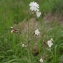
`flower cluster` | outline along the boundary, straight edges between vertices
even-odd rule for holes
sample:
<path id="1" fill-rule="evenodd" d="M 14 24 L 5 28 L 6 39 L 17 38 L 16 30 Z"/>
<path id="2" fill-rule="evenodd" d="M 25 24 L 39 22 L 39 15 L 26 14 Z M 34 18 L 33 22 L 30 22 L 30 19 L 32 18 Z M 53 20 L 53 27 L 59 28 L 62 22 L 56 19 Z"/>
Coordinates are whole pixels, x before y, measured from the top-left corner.
<path id="1" fill-rule="evenodd" d="M 33 11 L 39 11 L 39 4 L 36 3 L 36 2 L 32 2 L 28 5 L 30 6 L 30 10 Z"/>
<path id="2" fill-rule="evenodd" d="M 28 5 L 30 6 L 30 10 L 36 12 L 37 18 L 39 18 L 41 14 L 41 12 L 39 10 L 39 4 L 36 3 L 36 2 L 32 2 Z"/>

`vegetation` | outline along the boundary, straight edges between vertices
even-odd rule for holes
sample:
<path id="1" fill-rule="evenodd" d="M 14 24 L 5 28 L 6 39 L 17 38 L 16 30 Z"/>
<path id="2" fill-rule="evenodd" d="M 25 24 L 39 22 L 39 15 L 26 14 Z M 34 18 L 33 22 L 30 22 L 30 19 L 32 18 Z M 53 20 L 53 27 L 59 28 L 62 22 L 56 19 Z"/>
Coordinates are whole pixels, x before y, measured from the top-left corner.
<path id="1" fill-rule="evenodd" d="M 31 0 L 0 0 L 0 63 L 40 63 L 40 58 L 43 58 L 43 63 L 63 63 L 63 25 L 59 23 L 60 21 L 58 23 L 58 19 L 54 19 L 54 21 L 44 21 L 43 18 L 45 17 L 41 16 L 39 17 L 41 18 L 36 19 L 38 18 L 35 18 L 36 16 L 32 14 L 32 15 L 29 16 L 28 13 L 29 15 L 29 10 L 30 12 L 31 13 L 30 9 L 29 8 L 29 3 L 33 1 Z M 56 14 L 58 14 L 63 16 L 63 0 L 33 0 L 38 3 L 40 7 L 40 11 L 42 12 L 42 16 L 44 12 L 44 15 L 48 15 L 49 13 L 54 14 L 58 15 Z M 52 37 L 53 39 L 53 44 L 51 48 L 49 46 L 48 48 L 47 41 L 51 39 Z M 37 36 L 37 38 L 34 34 L 34 31 L 38 28 L 40 32 L 40 36 Z M 15 32 L 11 33 L 11 28 L 10 30 L 11 25 L 13 27 L 15 27 L 15 30 L 16 28 L 18 32 L 16 34 Z M 37 27 L 36 28 L 33 26 L 37 24 L 33 24 L 33 23 L 38 23 Z M 24 44 L 27 46 L 25 47 L 21 46 Z M 24 31 L 23 33 L 23 29 L 26 29 L 25 33 Z M 31 21 L 34 22 L 31 24 Z M 33 17 L 34 19 L 32 19 Z M 28 28 L 27 26 L 28 24 Z"/>

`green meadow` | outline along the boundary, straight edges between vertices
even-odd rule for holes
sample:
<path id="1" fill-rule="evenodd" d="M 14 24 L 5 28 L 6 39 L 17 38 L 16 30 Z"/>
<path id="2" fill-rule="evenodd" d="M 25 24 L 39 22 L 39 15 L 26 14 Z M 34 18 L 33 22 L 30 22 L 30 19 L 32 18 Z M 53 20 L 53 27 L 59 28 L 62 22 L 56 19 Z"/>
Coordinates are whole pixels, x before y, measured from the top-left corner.
<path id="1" fill-rule="evenodd" d="M 63 0 L 0 0 L 0 63 L 63 63 Z M 39 8 L 41 13 L 41 15 L 38 19 L 35 14 L 32 14 L 34 13 L 30 11 L 30 5 L 29 7 L 30 2 L 34 2 L 33 1 L 38 3 L 39 4 Z M 50 48 L 47 43 L 51 38 L 54 40 L 52 42 L 53 44 Z M 36 29 L 38 29 L 40 33 L 39 35 L 35 35 L 35 33 L 34 33 Z M 43 62 L 40 62 L 41 57 L 43 60 Z M 15 29 L 11 29 L 12 26 Z"/>

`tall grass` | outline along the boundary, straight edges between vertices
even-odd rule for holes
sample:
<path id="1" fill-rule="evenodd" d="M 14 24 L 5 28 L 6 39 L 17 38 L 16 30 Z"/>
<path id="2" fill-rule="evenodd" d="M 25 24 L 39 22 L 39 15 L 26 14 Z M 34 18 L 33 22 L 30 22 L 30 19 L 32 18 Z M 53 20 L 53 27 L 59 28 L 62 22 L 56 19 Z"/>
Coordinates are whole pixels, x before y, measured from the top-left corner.
<path id="1" fill-rule="evenodd" d="M 22 36 L 22 35 L 17 33 L 17 34 L 9 32 L 11 31 L 10 28 L 13 24 L 14 26 L 14 23 L 18 23 L 23 21 L 23 19 L 25 19 L 28 14 L 29 8 L 29 3 L 33 0 L 0 0 L 0 63 L 39 63 L 39 60 L 42 55 L 44 58 L 44 63 L 62 63 L 63 61 L 63 24 L 62 26 L 57 23 L 59 22 L 55 21 L 53 23 L 49 22 L 46 22 L 41 24 L 41 28 L 42 38 L 41 38 L 38 40 L 39 54 L 36 56 L 33 55 L 33 51 L 32 49 L 34 46 L 34 39 L 32 35 L 32 38 L 31 37 L 31 33 L 29 36 L 32 40 L 29 43 L 32 45 L 26 48 L 23 48 L 22 45 L 22 43 L 24 43 L 28 44 L 27 40 L 26 35 Z M 53 13 L 57 12 L 58 13 L 62 12 L 63 8 L 63 1 L 61 0 L 35 0 L 33 1 L 37 1 L 40 6 L 40 10 L 45 13 L 53 12 Z M 44 45 L 44 40 L 45 42 L 51 38 L 52 37 L 54 39 L 52 49 L 51 47 L 51 51 L 45 43 Z M 42 21 L 42 19 L 38 19 L 41 21 Z"/>

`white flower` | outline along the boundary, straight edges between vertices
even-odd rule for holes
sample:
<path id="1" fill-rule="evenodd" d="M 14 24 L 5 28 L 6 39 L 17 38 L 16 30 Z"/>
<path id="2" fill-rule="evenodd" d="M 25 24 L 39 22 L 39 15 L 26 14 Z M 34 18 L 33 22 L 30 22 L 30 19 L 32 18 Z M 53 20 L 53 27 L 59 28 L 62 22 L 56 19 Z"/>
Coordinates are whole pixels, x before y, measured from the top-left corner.
<path id="1" fill-rule="evenodd" d="M 43 59 L 41 57 L 39 61 L 42 63 L 43 63 Z"/>
<path id="2" fill-rule="evenodd" d="M 35 31 L 35 35 L 39 35 L 40 33 L 38 29 L 36 30 Z"/>
<path id="3" fill-rule="evenodd" d="M 39 5 L 37 3 L 33 1 L 33 2 L 30 3 L 29 6 L 33 7 L 33 6 L 37 8 L 39 8 Z"/>
<path id="4" fill-rule="evenodd" d="M 13 31 L 15 30 L 11 30 L 11 33 L 15 32 Z"/>
<path id="5" fill-rule="evenodd" d="M 33 11 L 38 11 L 40 10 L 34 7 L 30 7 L 30 10 Z"/>
<path id="6" fill-rule="evenodd" d="M 12 29 L 13 29 L 13 27 L 9 27 Z"/>
<path id="7" fill-rule="evenodd" d="M 36 12 L 37 18 L 39 18 L 41 14 L 41 12 Z"/>
<path id="8" fill-rule="evenodd" d="M 53 41 L 52 37 L 51 39 L 47 41 L 48 46 L 51 47 L 53 45 L 52 41 Z"/>
<path id="9" fill-rule="evenodd" d="M 27 45 L 23 44 L 22 43 L 22 47 L 27 47 Z"/>
<path id="10" fill-rule="evenodd" d="M 49 39 L 52 41 L 53 41 L 53 38 Z"/>
<path id="11" fill-rule="evenodd" d="M 32 2 L 28 5 L 30 6 L 30 10 L 33 11 L 39 11 L 39 6 L 36 2 Z"/>

